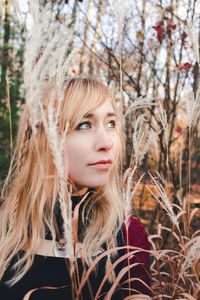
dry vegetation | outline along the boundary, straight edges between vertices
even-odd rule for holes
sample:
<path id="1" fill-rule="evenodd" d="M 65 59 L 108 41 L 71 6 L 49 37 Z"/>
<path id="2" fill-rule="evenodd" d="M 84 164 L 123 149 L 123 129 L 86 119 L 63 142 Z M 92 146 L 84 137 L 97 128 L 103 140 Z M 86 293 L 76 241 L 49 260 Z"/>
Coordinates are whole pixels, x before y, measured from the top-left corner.
<path id="1" fill-rule="evenodd" d="M 56 78 L 59 86 L 67 72 L 68 76 L 76 73 L 89 72 L 105 81 L 111 88 L 119 100 L 124 116 L 124 127 L 126 139 L 127 153 L 124 168 L 131 167 L 133 171 L 127 180 L 124 188 L 128 191 L 126 202 L 126 214 L 131 213 L 138 217 L 145 226 L 149 234 L 151 249 L 152 298 L 145 296 L 130 296 L 126 299 L 200 299 L 200 211 L 199 170 L 200 155 L 198 149 L 200 139 L 199 132 L 200 99 L 199 70 L 199 43 L 195 29 L 191 23 L 187 23 L 176 15 L 176 10 L 171 4 L 162 9 L 160 1 L 155 1 L 155 13 L 154 26 L 146 21 L 149 17 L 146 6 L 149 7 L 149 1 L 141 1 L 142 6 L 137 8 L 139 12 L 134 22 L 141 23 L 136 33 L 137 39 L 130 40 L 130 35 L 128 31 L 133 15 L 119 15 L 119 11 L 115 5 L 115 15 L 108 9 L 108 16 L 115 19 L 118 29 L 112 28 L 118 33 L 117 42 L 114 38 L 107 43 L 108 37 L 99 28 L 104 7 L 99 0 L 96 6 L 97 16 L 95 24 L 86 19 L 84 29 L 84 38 L 75 26 L 76 33 L 84 42 L 81 51 L 76 53 L 76 57 L 70 56 L 70 61 L 66 54 L 66 49 L 72 49 L 73 45 L 72 28 L 68 17 L 63 14 L 59 19 L 58 15 L 48 14 L 52 9 L 53 2 L 42 11 L 35 5 L 36 1 L 29 1 L 33 4 L 32 13 L 35 18 L 35 26 L 27 42 L 27 47 L 25 59 L 25 80 L 28 103 L 33 122 L 32 127 L 37 129 L 38 113 L 41 109 L 40 97 L 36 97 L 38 81 L 42 84 L 42 80 L 47 76 Z M 63 141 L 57 136 L 57 115 L 52 106 L 52 114 L 46 119 L 42 116 L 47 125 L 45 129 L 49 140 L 49 144 L 55 157 L 55 162 L 61 178 L 63 174 L 61 159 Z M 70 207 L 65 207 L 64 198 L 65 190 L 61 183 L 60 200 L 64 211 L 70 211 Z M 192 63 L 183 60 L 187 52 L 185 48 L 189 48 L 192 56 Z M 57 43 L 65 30 L 66 43 L 62 45 Z M 165 62 L 160 57 L 162 47 L 167 48 Z M 72 219 L 65 222 L 66 232 L 70 232 Z M 51 19 L 48 24 L 52 23 L 51 27 L 46 26 L 47 18 Z M 193 90 L 189 81 L 193 74 Z M 78 287 L 81 288 L 89 273 Z M 160 63 L 164 64 L 161 69 L 156 66 Z M 93 38 L 88 39 L 89 29 Z M 186 8 L 188 19 L 190 7 Z M 156 31 L 150 37 L 151 30 Z M 33 72 L 32 66 L 37 62 Z M 193 63 L 193 73 L 190 69 Z M 60 57 L 59 63 L 55 60 Z M 191 21 L 196 19 L 192 16 Z M 179 1 L 175 1 L 177 6 Z M 98 46 L 102 49 L 97 50 Z"/>

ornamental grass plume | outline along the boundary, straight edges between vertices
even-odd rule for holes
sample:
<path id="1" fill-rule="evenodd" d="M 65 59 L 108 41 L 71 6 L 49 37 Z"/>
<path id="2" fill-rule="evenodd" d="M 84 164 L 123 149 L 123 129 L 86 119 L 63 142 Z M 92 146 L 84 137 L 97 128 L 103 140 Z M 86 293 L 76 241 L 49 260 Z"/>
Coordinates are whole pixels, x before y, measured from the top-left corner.
<path id="1" fill-rule="evenodd" d="M 169 139 L 169 126 L 168 124 L 166 111 L 163 107 L 159 101 L 158 116 L 159 117 L 162 127 L 162 128 L 164 132 L 164 137 L 166 146 L 168 147 Z"/>
<path id="2" fill-rule="evenodd" d="M 200 116 L 200 83 L 198 79 L 197 87 L 197 91 L 195 93 L 195 97 L 193 92 L 189 93 L 188 97 L 185 98 L 186 104 L 186 111 L 188 122 L 189 131 L 191 128 L 196 126 Z M 191 40 L 193 52 L 200 71 L 200 67 L 199 48 L 199 39 L 194 27 L 190 21 L 187 21 L 186 27 L 186 31 L 188 34 L 189 39 Z"/>
<path id="3" fill-rule="evenodd" d="M 145 114 L 137 116 L 133 124 L 134 131 L 133 129 L 133 154 L 135 162 L 136 165 L 139 166 L 147 153 L 149 151 L 149 147 L 153 140 L 154 140 L 154 136 L 150 130 L 149 129 L 145 121 Z"/>
<path id="4" fill-rule="evenodd" d="M 200 242 L 199 229 L 193 233 L 192 222 L 194 218 L 199 212 L 199 208 L 193 208 L 187 209 L 189 204 L 185 201 L 179 201 L 179 205 L 173 205 L 165 191 L 163 185 L 163 179 L 159 174 L 157 179 L 150 174 L 150 177 L 154 186 L 154 191 L 150 190 L 149 186 L 146 186 L 167 214 L 172 222 L 172 226 L 168 225 L 160 224 L 157 225 L 157 233 L 149 236 L 149 241 L 151 242 L 152 248 L 151 254 L 153 258 L 151 267 L 152 281 L 152 288 L 154 292 L 153 299 L 199 299 L 200 291 L 200 284 L 199 280 L 200 270 L 200 256 L 199 252 L 200 248 Z M 164 245 L 166 232 L 169 236 L 170 244 Z M 162 185 L 158 180 L 158 178 L 162 181 Z M 176 208 L 176 212 L 174 211 L 174 207 Z"/>
<path id="5" fill-rule="evenodd" d="M 186 104 L 186 113 L 188 122 L 188 126 L 189 130 L 193 127 L 195 127 L 196 126 L 200 116 L 200 88 L 199 86 L 197 92 L 196 97 L 194 97 L 194 93 L 189 93 L 189 95 L 185 98 Z"/>
<path id="6" fill-rule="evenodd" d="M 37 124 L 40 122 L 41 114 L 40 110 L 41 108 L 40 104 L 43 96 L 41 93 L 41 88 L 45 82 L 56 79 L 59 92 L 61 93 L 61 85 L 63 77 L 63 74 L 66 74 L 69 61 L 66 56 L 67 49 L 70 50 L 70 44 L 73 38 L 73 28 L 68 26 L 71 24 L 71 18 L 67 17 L 61 22 L 55 19 L 56 18 L 55 13 L 52 12 L 50 4 L 47 4 L 42 11 L 40 11 L 36 1 L 32 0 L 30 2 L 31 14 L 35 22 L 28 36 L 25 50 L 24 73 L 24 80 L 26 92 L 26 101 L 30 111 L 30 116 L 33 132 L 37 134 Z M 62 96 L 59 100 L 62 101 Z"/>
<path id="7" fill-rule="evenodd" d="M 182 231 L 175 232 L 173 227 L 171 228 L 160 225 L 158 233 L 155 235 L 149 236 L 149 241 L 151 242 L 153 250 L 151 252 L 153 259 L 151 267 L 152 281 L 152 289 L 154 293 L 153 299 L 199 299 L 200 291 L 199 277 L 200 273 L 199 264 L 200 264 L 199 245 L 199 231 L 198 233 L 198 237 L 192 237 L 184 235 Z M 171 242 L 173 245 L 174 250 L 164 249 L 159 250 L 156 244 L 158 240 L 162 241 L 165 230 L 169 233 Z M 179 218 L 181 222 L 185 222 L 181 215 Z M 188 228 L 191 224 L 187 224 Z"/>
<path id="8" fill-rule="evenodd" d="M 133 102 L 127 109 L 125 115 L 125 117 L 130 113 L 136 110 L 149 107 L 151 106 L 155 106 L 156 104 L 153 97 L 139 97 L 137 98 L 133 101 Z"/>
<path id="9" fill-rule="evenodd" d="M 180 216 L 179 214 L 177 215 L 175 214 L 173 209 L 173 205 L 170 201 L 163 186 L 161 185 L 157 179 L 158 178 L 153 177 L 151 173 L 149 173 L 151 179 L 156 189 L 157 193 L 154 192 L 147 186 L 148 189 L 154 197 L 160 204 L 162 207 L 166 212 L 172 222 L 177 228 L 180 232 L 179 223 L 179 221 L 178 220 Z M 183 211 L 180 213 L 182 214 L 185 212 Z M 158 195 L 160 196 L 157 196 Z"/>
<path id="10" fill-rule="evenodd" d="M 135 117 L 133 124 L 133 152 L 135 163 L 138 167 L 139 166 L 149 149 L 149 146 L 152 142 L 155 143 L 155 137 L 153 133 L 149 129 L 146 123 L 146 117 L 145 113 Z M 139 109 L 143 109 L 151 106 L 156 105 L 153 97 L 139 97 L 134 100 L 132 104 L 128 107 L 124 116 L 125 117 L 129 114 L 134 112 Z"/>
<path id="11" fill-rule="evenodd" d="M 200 236 L 195 236 L 189 240 L 185 245 L 184 250 L 186 252 L 185 259 L 184 263 L 182 264 L 181 269 L 179 276 L 180 279 L 183 275 L 191 277 L 191 279 L 192 280 L 195 275 L 199 276 L 200 274 L 200 269 L 198 272 L 199 274 L 191 274 L 191 269 L 194 268 L 195 268 L 195 263 L 196 261 L 196 266 L 200 258 Z M 200 282 L 198 283 L 200 284 Z M 198 286 L 200 287 L 200 285 Z M 199 270 L 199 267 L 198 268 Z"/>
<path id="12" fill-rule="evenodd" d="M 70 49 L 70 45 L 73 39 L 73 30 L 71 17 L 65 16 L 62 20 L 62 22 L 57 20 L 50 3 L 46 4 L 42 10 L 39 9 L 39 2 L 34 0 L 30 0 L 30 13 L 34 21 L 34 24 L 30 31 L 26 42 L 24 68 L 24 79 L 26 94 L 26 102 L 30 118 L 30 124 L 34 135 L 37 135 L 37 129 L 39 124 L 43 124 L 49 146 L 51 150 L 54 162 L 59 179 L 59 191 L 57 196 L 60 203 L 63 219 L 64 235 L 69 245 L 69 256 L 72 262 L 74 258 L 73 253 L 73 242 L 72 219 L 70 195 L 67 190 L 63 160 L 63 148 L 69 123 L 61 135 L 58 130 L 60 107 L 64 97 L 63 85 L 73 53 Z M 58 96 L 54 90 L 50 91 L 50 100 L 47 108 L 43 103 L 43 99 L 44 95 L 42 94 L 43 86 L 53 80 L 56 84 Z M 55 106 L 55 95 L 59 102 Z M 66 203 L 66 194 L 67 193 L 68 200 Z M 71 51 L 70 55 L 67 54 Z"/>
<path id="13" fill-rule="evenodd" d="M 131 213 L 133 205 L 133 200 L 138 188 L 141 181 L 145 174 L 142 175 L 137 182 L 134 187 L 134 190 L 133 187 L 133 177 L 138 167 L 136 163 L 134 167 L 131 171 L 131 169 L 129 169 L 129 174 L 127 179 L 126 186 L 127 187 L 123 188 L 123 194 L 124 208 L 125 220 L 127 227 L 129 218 L 131 215 Z"/>
<path id="14" fill-rule="evenodd" d="M 142 126 L 144 123 L 144 115 L 140 115 L 135 119 L 134 123 L 133 128 L 134 126 L 133 137 L 133 147 L 135 162 L 136 165 L 140 165 L 139 164 L 141 160 L 140 157 L 141 157 L 140 153 L 141 147 L 142 142 L 143 144 L 144 137 L 143 126 Z"/>
<path id="15" fill-rule="evenodd" d="M 185 28 L 185 29 L 188 34 L 188 36 L 192 44 L 192 47 L 194 52 L 195 58 L 197 63 L 200 64 L 199 49 L 199 42 L 198 35 L 193 25 L 190 21 L 191 20 L 187 20 L 187 22 Z"/>
<path id="16" fill-rule="evenodd" d="M 150 132 L 151 137 L 151 141 L 153 146 L 155 155 L 157 162 L 158 164 L 159 157 L 159 153 L 158 142 L 157 137 L 158 139 L 158 133 L 153 131 Z"/>

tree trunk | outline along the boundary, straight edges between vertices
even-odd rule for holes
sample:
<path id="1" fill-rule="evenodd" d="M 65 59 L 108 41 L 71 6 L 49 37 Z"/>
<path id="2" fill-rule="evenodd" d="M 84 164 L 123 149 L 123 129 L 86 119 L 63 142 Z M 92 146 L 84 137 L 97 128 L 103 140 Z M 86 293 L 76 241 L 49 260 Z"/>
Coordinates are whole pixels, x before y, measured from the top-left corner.
<path id="1" fill-rule="evenodd" d="M 0 85 L 1 87 L 0 92 L 0 96 L 1 106 L 3 103 L 1 102 L 3 102 L 2 100 L 6 98 L 6 74 L 9 64 L 9 48 L 10 30 L 10 24 L 9 5 L 9 0 L 6 0 L 5 3 L 5 10 L 4 27 L 3 25 L 4 33 L 3 39 L 2 56 L 2 62 L 1 81 Z"/>

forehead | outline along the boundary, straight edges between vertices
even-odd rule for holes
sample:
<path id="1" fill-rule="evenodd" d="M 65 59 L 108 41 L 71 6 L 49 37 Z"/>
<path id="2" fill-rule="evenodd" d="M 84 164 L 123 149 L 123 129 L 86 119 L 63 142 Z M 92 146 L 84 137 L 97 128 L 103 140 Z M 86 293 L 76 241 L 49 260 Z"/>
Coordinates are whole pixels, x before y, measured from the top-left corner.
<path id="1" fill-rule="evenodd" d="M 115 115 L 115 113 L 111 100 L 106 100 L 106 101 L 91 109 L 82 117 L 84 118 L 88 118 L 98 116 L 106 117 L 107 115 L 112 116 L 110 115 Z"/>

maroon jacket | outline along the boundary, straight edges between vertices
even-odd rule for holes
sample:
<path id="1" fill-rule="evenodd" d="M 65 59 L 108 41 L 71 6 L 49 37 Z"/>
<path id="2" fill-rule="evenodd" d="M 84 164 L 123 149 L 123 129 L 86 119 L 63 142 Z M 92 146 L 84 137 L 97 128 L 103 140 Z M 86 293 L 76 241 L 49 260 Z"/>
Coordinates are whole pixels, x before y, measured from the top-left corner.
<path id="1" fill-rule="evenodd" d="M 131 246 L 141 248 L 141 250 L 128 249 L 124 252 L 131 254 L 130 255 L 129 263 L 127 259 L 123 262 L 125 266 L 135 264 L 132 268 L 130 266 L 130 272 L 124 276 L 121 282 L 126 280 L 131 279 L 131 285 L 125 283 L 125 287 L 130 289 L 130 286 L 133 294 L 138 293 L 146 294 L 147 295 L 151 295 L 151 291 L 145 284 L 150 287 L 151 282 L 150 277 L 150 256 L 148 251 L 142 251 L 142 249 L 146 250 L 150 250 L 150 245 L 148 239 L 147 234 L 144 228 L 141 224 L 136 218 L 131 217 L 129 218 L 128 235 L 127 234 L 127 230 L 124 222 L 124 230 L 125 244 Z"/>

